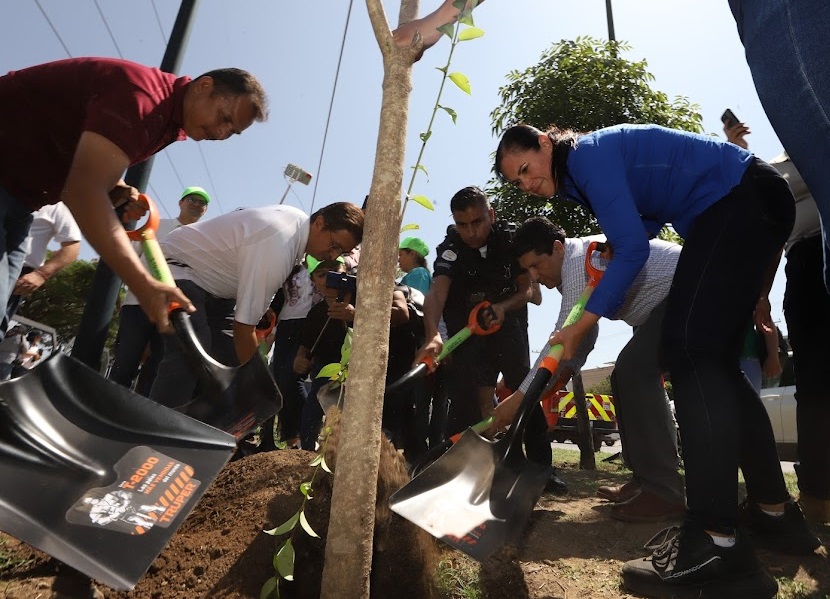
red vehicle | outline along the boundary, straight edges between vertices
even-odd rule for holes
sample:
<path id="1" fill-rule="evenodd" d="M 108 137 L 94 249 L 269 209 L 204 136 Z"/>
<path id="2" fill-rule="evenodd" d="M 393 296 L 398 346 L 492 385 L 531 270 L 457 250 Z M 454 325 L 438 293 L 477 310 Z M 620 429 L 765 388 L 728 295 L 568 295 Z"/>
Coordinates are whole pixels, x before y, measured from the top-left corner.
<path id="1" fill-rule="evenodd" d="M 548 425 L 548 435 L 551 440 L 557 442 L 563 442 L 567 440 L 577 443 L 577 431 L 576 408 L 573 392 L 563 390 L 547 393 L 541 401 L 543 409 Z M 585 394 L 589 417 L 592 427 L 592 432 L 595 451 L 599 451 L 603 442 L 611 446 L 615 439 L 610 436 L 618 433 L 617 420 L 612 395 Z"/>

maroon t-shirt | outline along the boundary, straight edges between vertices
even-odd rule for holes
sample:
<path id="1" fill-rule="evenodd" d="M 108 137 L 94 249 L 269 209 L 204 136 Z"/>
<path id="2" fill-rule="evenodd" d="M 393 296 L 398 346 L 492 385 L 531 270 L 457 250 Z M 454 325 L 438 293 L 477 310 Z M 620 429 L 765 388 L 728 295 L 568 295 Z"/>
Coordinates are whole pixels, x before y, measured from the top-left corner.
<path id="1" fill-rule="evenodd" d="M 128 156 L 131 164 L 142 162 L 172 142 L 186 138 L 182 125 L 184 96 L 189 77 L 180 77 L 128 61 L 105 58 L 76 58 L 48 63 L 8 73 L 0 81 L 0 182 L 18 201 L 34 210 L 44 205 L 58 202 L 81 134 L 85 131 L 97 133 L 114 143 Z"/>

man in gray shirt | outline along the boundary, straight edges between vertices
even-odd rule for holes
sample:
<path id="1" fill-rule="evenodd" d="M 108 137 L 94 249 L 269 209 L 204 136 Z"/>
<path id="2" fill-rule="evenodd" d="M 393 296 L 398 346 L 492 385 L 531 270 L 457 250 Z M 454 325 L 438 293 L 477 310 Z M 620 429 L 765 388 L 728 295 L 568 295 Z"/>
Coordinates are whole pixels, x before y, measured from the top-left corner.
<path id="1" fill-rule="evenodd" d="M 649 258 L 627 293 L 625 302 L 612 319 L 621 320 L 636 328 L 632 338 L 619 355 L 611 380 L 625 462 L 633 471 L 633 479 L 621 487 L 599 487 L 598 496 L 614 501 L 611 516 L 624 521 L 644 522 L 683 517 L 685 507 L 683 481 L 678 471 L 679 464 L 676 429 L 663 386 L 658 351 L 667 297 L 681 249 L 678 245 L 654 239 L 650 241 Z M 560 329 L 588 282 L 584 259 L 591 241 L 605 241 L 605 237 L 566 238 L 562 229 L 543 217 L 533 217 L 519 227 L 514 238 L 514 251 L 521 266 L 530 272 L 531 279 L 560 292 L 562 299 L 556 330 Z M 583 341 L 574 358 L 561 364 L 553 378 L 566 380 L 583 365 L 594 345 L 598 330 L 597 325 Z M 509 424 L 538 367 L 538 361 L 517 392 L 505 400 L 495 411 L 497 428 Z M 602 257 L 593 261 L 601 269 L 607 266 L 608 258 Z M 540 355 L 539 362 L 550 350 L 547 345 Z"/>

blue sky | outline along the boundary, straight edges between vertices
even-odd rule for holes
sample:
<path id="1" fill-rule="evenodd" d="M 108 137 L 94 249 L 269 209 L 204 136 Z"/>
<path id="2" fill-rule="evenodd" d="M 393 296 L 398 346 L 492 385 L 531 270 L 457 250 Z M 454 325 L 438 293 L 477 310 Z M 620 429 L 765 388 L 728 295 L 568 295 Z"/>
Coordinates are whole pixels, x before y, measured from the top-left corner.
<path id="1" fill-rule="evenodd" d="M 341 199 L 361 203 L 370 186 L 381 96 L 382 63 L 363 1 L 353 1 L 350 17 L 348 1 L 201 0 L 180 73 L 195 76 L 213 68 L 234 66 L 252 71 L 263 83 L 272 102 L 269 122 L 255 125 L 239 137 L 223 142 L 179 142 L 157 156 L 148 190 L 174 217 L 182 187 L 201 184 L 213 195 L 207 218 L 239 207 L 277 203 L 288 186 L 282 174 L 287 163 L 294 163 L 315 174 L 310 186 L 294 184 L 285 202 L 307 210 Z M 496 139 L 491 136 L 489 114 L 497 104 L 497 90 L 510 70 L 529 67 L 551 43 L 584 35 L 607 38 L 605 1 L 489 0 L 476 11 L 476 23 L 487 35 L 458 47 L 451 68 L 468 75 L 473 89 L 470 97 L 449 85 L 441 102 L 459 113 L 456 126 L 445 114 L 439 115 L 424 160 L 430 178 L 420 175 L 414 191 L 427 196 L 437 206 L 434 214 L 412 205 L 403 221 L 420 224 L 418 234 L 434 249 L 450 224 L 449 199 L 462 186 L 487 183 Z M 671 96 L 684 95 L 701 106 L 706 132 L 721 134 L 720 115 L 727 106 L 751 126 L 750 149 L 767 160 L 782 150 L 760 106 L 726 0 L 614 0 L 615 37 L 631 44 L 630 60 L 646 59 L 655 79 L 653 86 Z M 73 56 L 117 56 L 150 65 L 159 65 L 179 5 L 175 0 L 16 0 L 0 3 L 0 72 Z M 445 64 L 449 45 L 446 38 L 426 53 L 414 69 L 406 165 L 412 166 L 419 148 L 418 132 L 425 131 L 440 81 L 435 67 Z M 559 293 L 546 290 L 542 306 L 531 308 L 530 327 L 531 349 L 541 349 L 559 312 Z M 590 367 L 613 361 L 630 335 L 627 325 L 602 321 L 598 346 L 587 362 Z M 327 116 L 347 17 L 348 28 L 325 149 L 319 166 Z M 781 268 L 773 290 L 773 316 L 785 331 L 782 311 L 783 273 Z M 397 0 L 384 0 L 388 18 L 396 24 L 399 5 Z M 421 13 L 434 9 L 438 0 L 421 0 Z M 82 257 L 94 256 L 87 247 Z"/>

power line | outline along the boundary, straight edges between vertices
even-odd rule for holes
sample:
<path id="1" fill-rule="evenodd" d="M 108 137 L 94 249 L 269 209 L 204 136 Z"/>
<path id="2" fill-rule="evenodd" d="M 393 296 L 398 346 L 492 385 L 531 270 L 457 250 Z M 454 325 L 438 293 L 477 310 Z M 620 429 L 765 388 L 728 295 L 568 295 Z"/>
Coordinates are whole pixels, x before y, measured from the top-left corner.
<path id="1" fill-rule="evenodd" d="M 161 201 L 161 197 L 155 189 L 152 184 L 148 182 L 148 186 L 152 193 L 153 193 L 153 197 L 155 201 L 156 205 L 161 205 L 167 215 L 168 218 L 173 218 L 165 204 Z"/>
<path id="2" fill-rule="evenodd" d="M 61 45 L 68 56 L 68 57 L 72 58 L 73 56 L 59 34 L 56 28 L 42 6 L 41 5 L 39 0 L 34 0 L 35 3 Z"/>
<path id="3" fill-rule="evenodd" d="M 310 212 L 313 213 L 314 203 L 316 199 L 316 195 L 327 138 L 333 110 L 333 106 L 344 50 L 352 8 L 353 0 L 350 0 L 341 45 L 331 96 L 320 155 L 317 170 L 317 175 L 314 186 Z"/>
<path id="4" fill-rule="evenodd" d="M 93 0 L 99 14 L 110 37 L 115 47 L 119 57 L 123 60 L 123 55 L 119 47 L 115 37 L 112 31 L 109 26 L 108 22 L 97 0 Z"/>
<path id="5" fill-rule="evenodd" d="M 155 0 L 151 0 L 151 5 L 163 39 L 166 45 L 168 42 L 168 38 L 166 34 L 159 15 L 156 4 L 155 5 Z"/>
<path id="6" fill-rule="evenodd" d="M 172 160 L 167 150 L 165 148 L 164 153 L 170 165 L 173 170 L 176 177 L 177 178 L 182 190 L 186 188 L 181 177 Z"/>
<path id="7" fill-rule="evenodd" d="M 204 155 L 201 144 L 197 141 L 197 147 L 199 151 L 201 158 L 205 168 L 206 173 L 210 182 L 212 193 L 212 198 L 215 198 L 219 208 L 221 214 L 225 214 L 219 198 L 218 190 L 213 180 Z"/>

